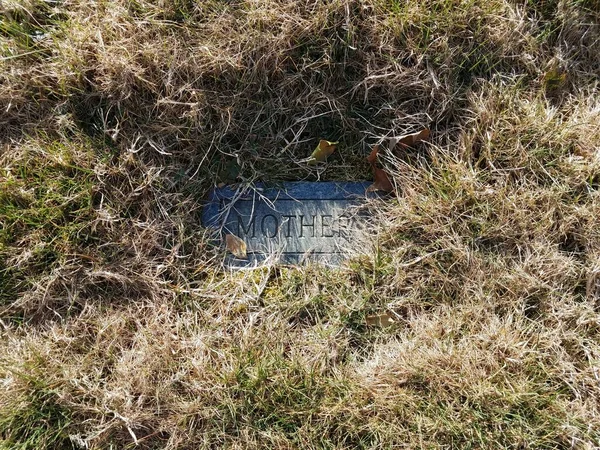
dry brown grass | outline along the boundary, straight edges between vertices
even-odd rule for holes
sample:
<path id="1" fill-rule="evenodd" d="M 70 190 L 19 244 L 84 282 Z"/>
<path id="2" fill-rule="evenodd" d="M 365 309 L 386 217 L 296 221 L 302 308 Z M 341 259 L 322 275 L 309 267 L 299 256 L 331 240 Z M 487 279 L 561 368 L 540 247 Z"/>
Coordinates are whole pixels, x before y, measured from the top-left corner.
<path id="1" fill-rule="evenodd" d="M 600 5 L 597 0 L 446 0 L 138 1 L 25 0 L 0 2 L 0 449 L 74 448 L 597 448 L 600 444 L 600 96 Z M 221 269 L 222 250 L 212 248 L 198 219 L 203 197 L 215 183 L 291 180 L 368 179 L 366 156 L 373 143 L 425 127 L 432 128 L 432 141 L 397 157 L 382 156 L 398 188 L 395 196 L 373 204 L 375 224 L 364 251 L 341 269 L 272 267 L 230 273 Z M 324 169 L 302 164 L 320 138 L 342 141 Z M 384 329 L 364 325 L 367 314 L 392 314 L 396 325 Z"/>

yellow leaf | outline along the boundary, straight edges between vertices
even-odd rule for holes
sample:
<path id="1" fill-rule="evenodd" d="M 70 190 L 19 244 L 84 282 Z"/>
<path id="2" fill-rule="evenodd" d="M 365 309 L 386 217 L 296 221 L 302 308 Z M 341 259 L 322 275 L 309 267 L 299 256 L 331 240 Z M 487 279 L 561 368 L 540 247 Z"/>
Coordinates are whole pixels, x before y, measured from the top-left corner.
<path id="1" fill-rule="evenodd" d="M 325 140 L 321 140 L 311 155 L 308 162 L 309 164 L 313 165 L 319 162 L 323 162 L 327 160 L 327 157 L 331 155 L 334 151 L 336 147 L 339 143 L 338 141 L 334 142 L 329 141 Z"/>
<path id="2" fill-rule="evenodd" d="M 389 313 L 384 313 L 380 314 L 370 315 L 366 317 L 366 322 L 368 326 L 372 326 L 387 327 L 394 325 L 396 322 Z"/>
<path id="3" fill-rule="evenodd" d="M 247 253 L 246 255 L 247 245 L 243 240 L 238 237 L 231 234 L 226 234 L 225 239 L 226 237 L 226 246 L 228 251 L 238 258 L 247 259 Z"/>

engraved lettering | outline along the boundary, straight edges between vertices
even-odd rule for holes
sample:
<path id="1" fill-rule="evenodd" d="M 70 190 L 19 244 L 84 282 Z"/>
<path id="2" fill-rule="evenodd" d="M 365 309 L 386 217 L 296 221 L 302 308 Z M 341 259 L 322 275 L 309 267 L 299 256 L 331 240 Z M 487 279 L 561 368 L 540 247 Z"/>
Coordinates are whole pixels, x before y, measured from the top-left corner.
<path id="1" fill-rule="evenodd" d="M 311 236 L 309 237 L 315 237 L 315 222 L 316 216 L 312 214 L 312 223 L 310 224 L 304 224 L 304 215 L 301 215 L 300 218 L 301 225 L 300 226 L 300 237 L 304 237 L 304 227 L 311 228 Z"/>
<path id="2" fill-rule="evenodd" d="M 334 237 L 335 234 L 333 228 L 332 230 L 333 220 L 333 216 L 331 215 L 322 215 L 321 218 L 321 236 L 324 237 Z"/>
<path id="3" fill-rule="evenodd" d="M 293 220 L 297 216 L 293 215 L 282 215 L 282 218 L 287 219 L 287 221 L 281 223 L 287 223 L 287 226 L 284 234 L 286 238 L 287 238 L 291 237 L 292 231 L 292 227 L 295 231 L 295 226 L 293 226 Z"/>
<path id="4" fill-rule="evenodd" d="M 352 225 L 352 222 L 350 217 L 343 215 L 338 218 L 338 227 L 339 231 L 338 231 L 340 236 L 346 239 L 350 238 L 349 237 Z"/>
<path id="5" fill-rule="evenodd" d="M 338 217 L 338 222 L 340 230 L 349 228 L 350 223 L 350 219 L 348 216 L 342 215 Z"/>
<path id="6" fill-rule="evenodd" d="M 248 237 L 250 230 L 251 231 L 252 231 L 251 235 L 249 237 L 251 238 L 255 238 L 255 217 L 252 217 L 252 218 L 248 223 L 247 227 L 244 227 L 243 220 L 242 216 L 238 216 L 237 231 L 237 235 L 240 237 Z"/>
<path id="7" fill-rule="evenodd" d="M 267 214 L 262 218 L 261 225 L 261 230 L 263 235 L 269 238 L 273 238 L 277 235 L 279 227 L 279 223 L 277 217 L 271 214 Z M 270 227 L 266 223 L 269 218 L 273 219 L 271 220 L 273 227 L 273 231 L 270 235 L 266 232 L 268 232 Z"/>

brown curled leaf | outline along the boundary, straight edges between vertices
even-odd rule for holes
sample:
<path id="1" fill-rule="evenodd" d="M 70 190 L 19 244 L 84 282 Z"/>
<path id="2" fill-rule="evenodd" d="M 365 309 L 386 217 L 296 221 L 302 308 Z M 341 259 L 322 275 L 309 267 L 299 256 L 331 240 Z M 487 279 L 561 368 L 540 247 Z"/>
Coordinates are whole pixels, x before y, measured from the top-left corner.
<path id="1" fill-rule="evenodd" d="M 390 147 L 392 150 L 403 149 L 411 147 L 424 140 L 429 138 L 430 134 L 431 134 L 429 129 L 425 128 L 419 132 L 401 136 L 397 138 L 392 138 L 390 141 Z"/>
<path id="2" fill-rule="evenodd" d="M 367 188 L 367 192 L 380 191 L 390 192 L 394 191 L 394 186 L 392 183 L 388 174 L 385 170 L 373 166 L 374 183 Z"/>
<path id="3" fill-rule="evenodd" d="M 368 155 L 367 160 L 371 165 L 374 165 L 377 161 L 377 156 L 379 152 L 379 145 L 375 145 L 372 150 L 370 154 Z"/>

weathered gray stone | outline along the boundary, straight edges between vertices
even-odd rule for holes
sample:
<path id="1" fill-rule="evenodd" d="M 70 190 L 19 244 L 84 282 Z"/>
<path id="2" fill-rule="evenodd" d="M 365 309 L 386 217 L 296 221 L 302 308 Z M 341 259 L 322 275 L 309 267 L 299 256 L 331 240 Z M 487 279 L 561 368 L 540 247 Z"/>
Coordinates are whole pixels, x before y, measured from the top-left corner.
<path id="1" fill-rule="evenodd" d="M 360 231 L 362 220 L 357 207 L 365 199 L 368 182 L 343 183 L 339 182 L 287 182 L 278 187 L 268 187 L 260 184 L 244 192 L 227 187 L 216 189 L 211 193 L 209 203 L 204 207 L 203 218 L 204 225 L 219 231 L 221 237 L 225 234 L 232 234 L 244 239 L 248 248 L 248 260 L 245 262 L 229 256 L 226 261 L 230 265 L 238 266 L 260 261 L 270 256 L 284 263 L 297 263 L 307 259 L 330 263 L 337 263 L 342 259 L 353 241 L 353 237 Z"/>

